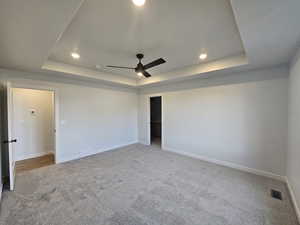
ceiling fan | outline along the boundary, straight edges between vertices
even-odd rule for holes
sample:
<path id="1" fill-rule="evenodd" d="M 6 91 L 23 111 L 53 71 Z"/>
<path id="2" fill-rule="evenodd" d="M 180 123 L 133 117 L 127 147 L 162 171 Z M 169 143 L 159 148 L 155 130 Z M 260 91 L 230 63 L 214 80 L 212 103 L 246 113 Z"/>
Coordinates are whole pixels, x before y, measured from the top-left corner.
<path id="1" fill-rule="evenodd" d="M 139 61 L 136 67 L 130 67 L 116 66 L 112 66 L 108 65 L 107 67 L 111 68 L 128 69 L 133 70 L 140 76 L 145 76 L 147 78 L 151 77 L 151 73 L 150 75 L 146 70 L 157 66 L 161 64 L 166 63 L 166 61 L 162 58 L 157 59 L 152 62 L 145 65 L 142 64 L 141 61 L 144 57 L 144 55 L 142 54 L 137 54 L 136 56 Z"/>

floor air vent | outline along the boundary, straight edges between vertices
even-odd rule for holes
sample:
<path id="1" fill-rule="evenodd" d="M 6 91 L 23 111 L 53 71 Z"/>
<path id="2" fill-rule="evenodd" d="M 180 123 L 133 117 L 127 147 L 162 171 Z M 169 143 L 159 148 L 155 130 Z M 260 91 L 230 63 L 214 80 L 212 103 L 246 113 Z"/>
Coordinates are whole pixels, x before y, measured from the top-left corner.
<path id="1" fill-rule="evenodd" d="M 271 197 L 279 200 L 282 200 L 282 193 L 279 191 L 271 189 Z"/>

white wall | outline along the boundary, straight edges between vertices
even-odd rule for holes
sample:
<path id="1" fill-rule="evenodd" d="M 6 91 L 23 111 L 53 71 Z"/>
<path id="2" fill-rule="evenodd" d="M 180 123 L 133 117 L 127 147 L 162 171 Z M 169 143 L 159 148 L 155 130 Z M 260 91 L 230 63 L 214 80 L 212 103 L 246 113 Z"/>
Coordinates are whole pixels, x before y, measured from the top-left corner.
<path id="1" fill-rule="evenodd" d="M 289 94 L 289 135 L 287 161 L 287 178 L 293 193 L 294 201 L 297 202 L 297 207 L 299 222 L 300 220 L 300 209 L 299 211 L 300 203 L 300 137 L 300 92 L 300 49 L 298 53 L 295 57 L 291 65 L 290 71 Z"/>
<path id="2" fill-rule="evenodd" d="M 59 92 L 60 97 L 59 101 L 60 105 L 60 146 L 59 159 L 66 160 L 96 153 L 121 146 L 131 144 L 137 142 L 137 94 L 128 92 L 116 91 L 78 86 L 62 86 Z"/>
<path id="3" fill-rule="evenodd" d="M 9 80 L 14 84 L 24 84 L 49 87 L 56 89 L 59 96 L 59 120 L 58 161 L 65 161 L 100 152 L 120 146 L 137 142 L 139 135 L 139 142 L 148 143 L 149 121 L 149 110 L 148 97 L 156 95 L 164 91 L 163 96 L 163 118 L 164 146 L 173 149 L 225 161 L 280 175 L 285 175 L 285 153 L 287 138 L 287 130 L 288 70 L 284 67 L 270 69 L 259 70 L 246 73 L 229 75 L 205 80 L 200 79 L 182 82 L 177 84 L 143 89 L 139 97 L 135 90 L 116 87 L 108 87 L 96 84 L 66 80 L 46 79 L 42 76 L 36 78 L 27 73 L 11 71 L 0 71 L 0 79 Z"/>
<path id="4" fill-rule="evenodd" d="M 54 136 L 54 117 L 53 92 L 49 91 L 17 88 L 12 88 L 13 104 L 13 137 L 19 140 L 14 145 L 14 157 L 16 161 L 37 157 L 48 154 L 54 151 L 55 147 Z M 36 113 L 32 113 L 33 110 Z"/>
<path id="5" fill-rule="evenodd" d="M 169 90 L 162 94 L 163 98 L 163 148 L 191 155 L 224 161 L 251 168 L 279 175 L 285 176 L 285 154 L 287 141 L 288 91 L 288 72 L 286 68 L 275 68 L 275 69 L 255 71 L 248 73 L 239 74 L 226 78 L 218 78 L 214 81 L 197 80 L 187 82 L 181 85 L 171 85 L 164 87 L 157 87 L 146 90 L 141 93 L 139 105 L 140 109 L 139 120 L 139 140 L 143 143 L 149 143 L 149 116 L 149 96 L 159 95 L 161 91 Z M 256 78 L 245 82 L 244 77 Z M 184 88 L 194 88 L 189 90 Z M 235 83 L 231 83 L 233 79 Z"/>
<path id="6" fill-rule="evenodd" d="M 66 161 L 101 152 L 107 150 L 137 142 L 137 124 L 138 100 L 136 91 L 128 88 L 108 86 L 95 82 L 82 81 L 63 78 L 61 79 L 55 76 L 6 70 L 0 70 L 0 80 L 3 82 L 10 81 L 14 87 L 19 87 L 45 89 L 55 90 L 58 97 L 58 115 L 59 123 L 56 160 L 60 162 Z"/>

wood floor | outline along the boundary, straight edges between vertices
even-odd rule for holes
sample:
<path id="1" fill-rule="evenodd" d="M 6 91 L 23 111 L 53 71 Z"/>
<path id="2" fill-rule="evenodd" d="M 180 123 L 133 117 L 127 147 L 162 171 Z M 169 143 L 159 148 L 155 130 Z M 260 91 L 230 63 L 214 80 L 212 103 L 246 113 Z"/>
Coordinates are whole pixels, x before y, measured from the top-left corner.
<path id="1" fill-rule="evenodd" d="M 16 162 L 16 172 L 19 173 L 25 171 L 31 170 L 46 166 L 53 165 L 55 161 L 54 160 L 54 154 L 49 154 L 47 155 L 35 158 L 28 159 L 19 161 Z"/>
<path id="2" fill-rule="evenodd" d="M 161 148 L 161 138 L 159 137 L 151 137 L 151 145 L 156 146 L 156 147 Z"/>

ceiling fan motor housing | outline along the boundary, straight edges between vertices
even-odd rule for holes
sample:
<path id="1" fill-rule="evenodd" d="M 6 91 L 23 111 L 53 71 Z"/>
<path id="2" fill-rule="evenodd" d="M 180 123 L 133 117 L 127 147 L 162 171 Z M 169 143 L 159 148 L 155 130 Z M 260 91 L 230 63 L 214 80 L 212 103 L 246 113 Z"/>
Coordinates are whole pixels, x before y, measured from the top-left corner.
<path id="1" fill-rule="evenodd" d="M 144 57 L 144 55 L 140 53 L 135 56 L 138 58 L 139 62 L 136 67 L 135 70 L 136 73 L 140 73 L 144 70 L 143 63 L 142 65 L 141 61 Z"/>
<path id="2" fill-rule="evenodd" d="M 135 67 L 135 72 L 138 73 L 144 71 L 144 68 L 141 62 L 140 61 L 137 65 L 136 69 Z"/>
<path id="3" fill-rule="evenodd" d="M 140 60 L 145 57 L 144 56 L 144 55 L 140 53 L 135 56 Z"/>

